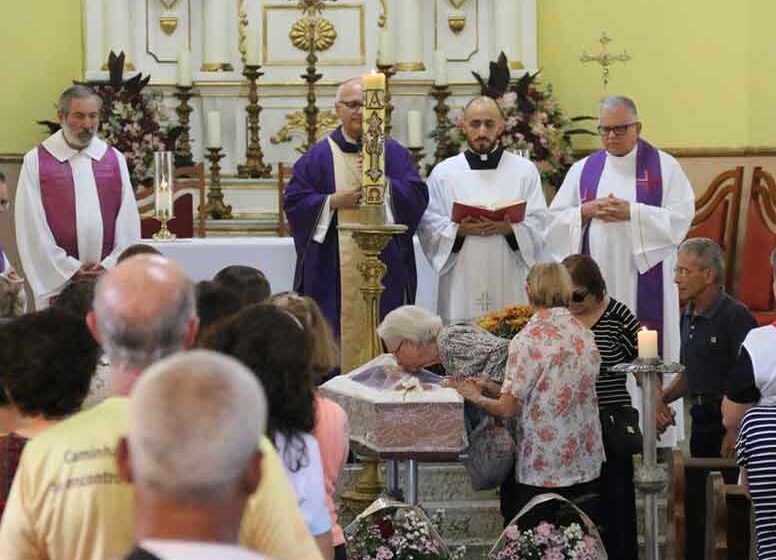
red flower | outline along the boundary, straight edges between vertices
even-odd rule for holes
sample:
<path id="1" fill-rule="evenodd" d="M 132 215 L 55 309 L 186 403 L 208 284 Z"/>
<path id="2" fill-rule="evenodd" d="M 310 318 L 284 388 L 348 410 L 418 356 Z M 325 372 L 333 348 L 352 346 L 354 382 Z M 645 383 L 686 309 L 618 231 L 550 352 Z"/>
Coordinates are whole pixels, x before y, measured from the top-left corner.
<path id="1" fill-rule="evenodd" d="M 555 433 L 551 429 L 547 428 L 543 428 L 538 431 L 538 434 L 542 441 L 546 442 L 550 442 L 554 441 L 555 437 Z"/>

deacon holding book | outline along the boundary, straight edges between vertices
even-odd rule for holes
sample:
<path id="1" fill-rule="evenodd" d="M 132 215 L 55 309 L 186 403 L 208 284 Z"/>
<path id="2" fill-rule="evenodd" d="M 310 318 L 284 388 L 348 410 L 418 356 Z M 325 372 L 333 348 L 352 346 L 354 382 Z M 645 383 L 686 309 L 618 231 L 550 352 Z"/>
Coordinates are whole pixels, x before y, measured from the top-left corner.
<path id="1" fill-rule="evenodd" d="M 361 78 L 353 78 L 341 84 L 336 92 L 335 105 L 341 124 L 331 135 L 315 144 L 294 165 L 293 175 L 284 195 L 284 207 L 294 239 L 297 257 L 293 289 L 316 300 L 339 340 L 341 321 L 354 320 L 348 310 L 353 307 L 353 296 L 344 301 L 341 292 L 341 272 L 356 274 L 355 265 L 361 254 L 350 240 L 350 234 L 338 232 L 337 223 L 356 220 L 356 212 L 362 196 L 362 159 L 363 107 Z M 412 237 L 428 203 L 428 189 L 416 170 L 411 154 L 394 139 L 385 138 L 385 171 L 387 178 L 385 201 L 387 222 L 407 225 L 407 232 L 394 236 L 379 257 L 387 266 L 387 272 L 383 279 L 385 290 L 381 297 L 380 319 L 398 306 L 414 303 L 417 281 Z M 348 239 L 341 242 L 340 235 L 347 235 Z"/>
<path id="2" fill-rule="evenodd" d="M 498 141 L 505 125 L 501 109 L 491 97 L 476 97 L 465 106 L 463 127 L 468 143 L 467 150 L 440 163 L 433 170 L 428 180 L 430 198 L 429 207 L 417 231 L 426 257 L 439 274 L 438 313 L 446 323 L 470 321 L 488 312 L 513 304 L 528 303 L 525 287 L 527 271 L 535 263 L 541 261 L 543 237 L 548 220 L 548 213 L 537 168 L 529 160 L 505 151 Z"/>

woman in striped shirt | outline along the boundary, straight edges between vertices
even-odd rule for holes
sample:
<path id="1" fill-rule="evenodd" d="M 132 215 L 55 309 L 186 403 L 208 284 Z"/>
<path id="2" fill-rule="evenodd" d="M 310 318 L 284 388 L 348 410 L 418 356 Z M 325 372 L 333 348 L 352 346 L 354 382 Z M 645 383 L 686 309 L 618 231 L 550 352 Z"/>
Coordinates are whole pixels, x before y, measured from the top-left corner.
<path id="1" fill-rule="evenodd" d="M 571 255 L 562 261 L 572 277 L 573 291 L 569 308 L 573 315 L 592 331 L 601 357 L 600 373 L 595 386 L 599 407 L 606 458 L 601 473 L 600 503 L 608 505 L 601 510 L 605 544 L 610 558 L 637 558 L 635 495 L 633 480 L 632 456 L 617 441 L 617 435 L 613 430 L 615 418 L 632 417 L 638 418 L 638 413 L 631 405 L 631 398 L 626 386 L 626 373 L 612 373 L 608 369 L 617 364 L 631 361 L 637 357 L 637 334 L 639 326 L 630 308 L 607 295 L 605 282 L 595 261 L 587 255 Z"/>

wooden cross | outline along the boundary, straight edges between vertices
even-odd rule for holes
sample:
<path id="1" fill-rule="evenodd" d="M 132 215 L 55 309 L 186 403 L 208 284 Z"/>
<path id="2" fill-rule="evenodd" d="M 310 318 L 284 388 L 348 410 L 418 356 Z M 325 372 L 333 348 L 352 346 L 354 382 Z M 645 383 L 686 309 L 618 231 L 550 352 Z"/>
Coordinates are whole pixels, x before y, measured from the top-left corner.
<path id="1" fill-rule="evenodd" d="M 599 41 L 602 45 L 602 49 L 600 53 L 594 56 L 588 55 L 585 50 L 579 58 L 582 63 L 597 62 L 602 68 L 602 74 L 604 89 L 606 92 L 610 74 L 610 68 L 614 63 L 619 62 L 625 63 L 632 58 L 625 50 L 620 54 L 611 54 L 606 51 L 607 44 L 613 41 L 608 37 L 604 31 Z"/>
<path id="2" fill-rule="evenodd" d="M 481 294 L 479 298 L 474 301 L 475 304 L 479 305 L 481 312 L 486 312 L 490 310 L 491 301 L 489 295 L 487 291 L 486 291 Z"/>

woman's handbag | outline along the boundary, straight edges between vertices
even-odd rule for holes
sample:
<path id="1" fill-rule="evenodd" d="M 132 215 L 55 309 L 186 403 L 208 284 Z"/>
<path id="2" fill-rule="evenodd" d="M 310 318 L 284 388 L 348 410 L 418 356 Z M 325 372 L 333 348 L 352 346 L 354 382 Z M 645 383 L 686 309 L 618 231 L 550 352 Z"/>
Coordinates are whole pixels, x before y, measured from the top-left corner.
<path id="1" fill-rule="evenodd" d="M 643 448 L 643 437 L 639 425 L 639 412 L 631 406 L 613 406 L 600 408 L 600 417 L 604 447 L 607 456 L 623 457 L 641 453 Z"/>
<path id="2" fill-rule="evenodd" d="M 461 460 L 467 470 L 472 486 L 476 490 L 482 490 L 496 488 L 500 486 L 508 476 L 513 475 L 514 470 L 516 449 L 513 420 L 504 420 L 483 414 L 477 425 L 468 435 L 469 445 L 462 455 Z"/>

